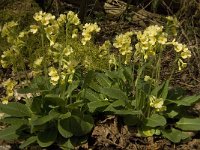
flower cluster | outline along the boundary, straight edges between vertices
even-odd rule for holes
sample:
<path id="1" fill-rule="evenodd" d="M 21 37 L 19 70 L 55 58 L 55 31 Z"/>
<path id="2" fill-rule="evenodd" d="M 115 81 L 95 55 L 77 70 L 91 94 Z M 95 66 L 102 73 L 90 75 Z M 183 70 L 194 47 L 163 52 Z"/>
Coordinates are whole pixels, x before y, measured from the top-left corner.
<path id="1" fill-rule="evenodd" d="M 12 56 L 13 55 L 13 51 L 9 49 L 9 50 L 4 51 L 2 55 L 1 56 L 1 62 L 0 62 L 2 67 L 5 68 L 7 68 L 10 64 L 11 66 L 10 61 L 8 61 Z"/>
<path id="2" fill-rule="evenodd" d="M 121 55 L 125 55 L 130 54 L 132 50 L 131 41 L 131 37 L 133 34 L 133 32 L 126 32 L 125 34 L 121 34 L 116 36 L 115 41 L 113 44 L 114 47 L 119 49 L 119 51 Z"/>
<path id="3" fill-rule="evenodd" d="M 146 28 L 143 33 L 141 31 L 137 32 L 137 38 L 139 42 L 135 45 L 136 50 L 137 54 L 143 54 L 145 60 L 147 60 L 150 56 L 154 56 L 156 53 L 156 46 L 157 44 L 161 44 L 163 45 L 167 43 L 167 34 L 163 32 L 163 26 L 153 25 Z"/>
<path id="4" fill-rule="evenodd" d="M 69 11 L 67 15 L 67 19 L 70 24 L 79 25 L 80 23 L 80 19 L 79 21 L 78 15 L 71 11 Z"/>
<path id="5" fill-rule="evenodd" d="M 161 98 L 156 98 L 156 97 L 152 95 L 149 97 L 150 105 L 151 107 L 155 108 L 156 111 L 165 111 L 166 110 L 166 106 L 162 106 L 164 105 L 164 100 Z"/>
<path id="6" fill-rule="evenodd" d="M 154 79 L 147 75 L 145 75 L 144 80 L 145 82 L 154 83 L 155 83 L 155 79 Z"/>
<path id="7" fill-rule="evenodd" d="M 108 40 L 104 42 L 103 45 L 102 44 L 99 48 L 99 56 L 100 58 L 109 54 L 109 51 L 111 47 L 111 42 Z"/>
<path id="8" fill-rule="evenodd" d="M 17 38 L 15 33 L 16 29 L 16 26 L 19 24 L 17 22 L 11 21 L 5 24 L 4 25 L 2 29 L 1 34 L 2 37 L 6 37 L 7 38 L 7 42 L 11 44 L 15 44 L 17 42 Z"/>
<path id="9" fill-rule="evenodd" d="M 92 23 L 87 23 L 83 26 L 83 30 L 82 35 L 83 37 L 81 41 L 84 46 L 87 42 L 88 41 L 90 40 L 92 36 L 91 36 L 93 32 L 99 32 L 100 31 L 100 27 L 98 27 L 98 26 L 95 22 L 94 24 Z"/>
<path id="10" fill-rule="evenodd" d="M 9 79 L 3 82 L 2 84 L 5 89 L 6 87 L 6 97 L 2 98 L 2 102 L 3 104 L 7 104 L 9 100 L 13 97 L 14 93 L 13 88 L 14 90 L 15 85 L 17 85 L 17 82 L 13 80 L 12 81 L 9 77 Z"/>
<path id="11" fill-rule="evenodd" d="M 51 22 L 55 20 L 55 16 L 49 13 L 44 12 L 40 11 L 41 12 L 35 13 L 35 15 L 33 17 L 36 21 L 41 23 L 42 25 L 46 26 Z"/>
<path id="12" fill-rule="evenodd" d="M 52 85 L 56 85 L 58 82 L 59 78 L 58 71 L 53 67 L 51 67 L 47 70 L 49 71 L 48 75 L 50 76 L 50 82 Z"/>
<path id="13" fill-rule="evenodd" d="M 182 59 L 186 59 L 191 57 L 191 52 L 185 44 L 182 44 L 175 41 L 175 38 L 171 43 L 174 47 L 174 49 L 178 54 L 179 52 L 181 57 L 182 58 L 178 59 L 178 64 L 179 70 L 182 70 L 183 67 L 184 69 L 187 65 L 187 63 L 184 63 Z"/>

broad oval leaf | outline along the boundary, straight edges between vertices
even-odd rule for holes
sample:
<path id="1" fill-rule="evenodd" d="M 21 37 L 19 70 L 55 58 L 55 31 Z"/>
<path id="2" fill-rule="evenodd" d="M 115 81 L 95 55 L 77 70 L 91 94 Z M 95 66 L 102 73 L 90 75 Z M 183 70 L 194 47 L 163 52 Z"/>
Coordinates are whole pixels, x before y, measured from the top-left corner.
<path id="1" fill-rule="evenodd" d="M 0 139 L 5 140 L 13 140 L 18 138 L 19 136 L 16 131 L 21 127 L 18 126 L 10 126 L 6 128 L 1 131 L 0 132 Z"/>
<path id="2" fill-rule="evenodd" d="M 189 137 L 189 134 L 184 133 L 181 131 L 174 128 L 173 128 L 169 130 L 163 130 L 161 131 L 163 136 L 164 137 L 175 143 L 179 143 L 180 141 L 185 139 Z"/>
<path id="3" fill-rule="evenodd" d="M 9 102 L 7 105 L 0 103 L 0 112 L 2 112 L 9 115 L 17 117 L 31 117 L 31 110 L 24 104 L 17 102 Z"/>
<path id="4" fill-rule="evenodd" d="M 93 113 L 96 109 L 104 107 L 109 105 L 111 103 L 107 101 L 93 101 L 95 102 L 91 102 L 87 104 L 89 109 L 89 111 Z"/>
<path id="5" fill-rule="evenodd" d="M 166 121 L 165 117 L 162 116 L 157 114 L 153 114 L 152 116 L 146 119 L 146 124 L 144 125 L 151 127 L 163 126 L 166 125 L 167 122 Z"/>
<path id="6" fill-rule="evenodd" d="M 200 130 L 200 118 L 182 118 L 176 123 L 176 127 L 177 127 L 183 130 L 193 131 L 197 131 Z"/>
<path id="7" fill-rule="evenodd" d="M 126 94 L 127 93 L 125 93 L 119 89 L 113 88 L 102 88 L 101 91 L 101 93 L 106 95 L 107 96 L 111 98 L 121 100 L 119 99 L 126 101 L 128 100 L 128 98 Z"/>
<path id="8" fill-rule="evenodd" d="M 57 129 L 55 128 L 46 128 L 46 129 L 38 134 L 37 139 L 38 144 L 42 147 L 47 147 L 53 144 L 55 141 L 57 137 Z"/>
<path id="9" fill-rule="evenodd" d="M 73 135 L 77 136 L 81 136 L 86 134 L 90 132 L 93 127 L 93 119 L 92 117 L 88 115 L 84 115 L 84 116 L 80 118 L 81 117 L 77 116 L 72 115 L 71 117 L 64 119 L 60 120 L 59 127 L 60 128 L 59 131 L 64 137 L 69 137 Z"/>
<path id="10" fill-rule="evenodd" d="M 99 73 L 96 75 L 96 79 L 99 84 L 103 87 L 111 87 L 112 83 L 110 79 L 104 74 L 103 73 Z"/>
<path id="11" fill-rule="evenodd" d="M 101 100 L 98 93 L 95 92 L 90 89 L 84 89 L 82 97 L 88 99 L 90 101 L 100 101 Z"/>
<path id="12" fill-rule="evenodd" d="M 70 122 L 70 120 L 68 119 L 62 119 L 64 120 L 59 120 L 58 125 L 58 130 L 61 135 L 66 138 L 72 137 L 73 136 L 73 132 L 72 134 L 70 130 L 72 128 Z"/>
<path id="13" fill-rule="evenodd" d="M 170 102 L 175 103 L 179 106 L 182 106 L 180 105 L 185 106 L 190 106 L 195 103 L 199 101 L 200 101 L 200 95 L 195 95 L 191 96 L 188 96 L 183 98 L 179 100 L 167 100 Z"/>
<path id="14" fill-rule="evenodd" d="M 60 114 L 53 110 L 51 110 L 48 115 L 41 117 L 37 119 L 32 122 L 32 125 L 36 126 L 37 125 L 41 125 L 46 123 L 54 119 L 55 118 L 59 117 Z"/>

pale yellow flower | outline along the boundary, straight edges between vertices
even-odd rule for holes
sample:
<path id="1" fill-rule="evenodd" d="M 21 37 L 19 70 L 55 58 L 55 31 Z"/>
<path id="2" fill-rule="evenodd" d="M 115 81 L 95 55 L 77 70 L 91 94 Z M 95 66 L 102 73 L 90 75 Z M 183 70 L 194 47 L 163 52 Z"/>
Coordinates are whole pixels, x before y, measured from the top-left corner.
<path id="1" fill-rule="evenodd" d="M 9 77 L 9 79 L 3 82 L 2 84 L 5 89 L 6 87 L 6 98 L 5 96 L 2 100 L 2 103 L 6 104 L 7 102 L 8 104 L 9 99 L 13 97 L 14 93 L 14 91 L 13 91 L 15 86 L 17 85 L 17 82 L 13 80 L 12 81 Z"/>
<path id="2" fill-rule="evenodd" d="M 161 111 L 165 110 L 165 106 L 163 106 L 164 104 L 164 100 L 161 98 L 157 98 L 154 96 L 152 94 L 149 98 L 150 102 L 150 106 L 154 108 L 155 108 L 156 111 Z"/>
<path id="3" fill-rule="evenodd" d="M 44 14 L 46 14 L 44 11 L 44 13 L 41 11 L 40 11 L 36 13 L 35 14 L 33 17 L 36 21 L 41 21 Z"/>
<path id="4" fill-rule="evenodd" d="M 79 21 L 78 15 L 71 11 L 70 10 L 67 14 L 67 18 L 68 22 L 75 25 L 79 25 L 80 23 L 80 19 Z"/>
<path id="5" fill-rule="evenodd" d="M 188 48 L 184 48 L 182 52 L 181 53 L 181 57 L 184 59 L 192 57 L 191 56 L 191 51 L 188 50 Z"/>
<path id="6" fill-rule="evenodd" d="M 64 14 L 60 14 L 59 19 L 58 17 L 57 22 L 60 24 L 58 25 L 63 25 L 61 24 L 66 23 L 66 15 Z"/>
<path id="7" fill-rule="evenodd" d="M 94 32 L 99 32 L 100 30 L 100 29 L 96 23 L 92 24 L 93 23 L 87 23 L 83 26 L 83 30 L 82 34 L 83 38 L 82 37 L 81 41 L 84 46 L 87 42 L 88 41 L 91 39 L 91 34 Z"/>
<path id="8" fill-rule="evenodd" d="M 178 67 L 179 71 L 180 71 L 187 66 L 187 63 L 184 63 L 180 58 L 178 61 Z"/>
<path id="9" fill-rule="evenodd" d="M 28 30 L 34 34 L 38 32 L 39 27 L 36 25 L 30 25 L 30 30 Z"/>
<path id="10" fill-rule="evenodd" d="M 35 60 L 33 64 L 33 68 L 35 68 L 40 67 L 43 60 L 43 57 L 39 57 L 41 58 L 38 58 Z"/>
<path id="11" fill-rule="evenodd" d="M 167 35 L 164 33 L 162 33 L 158 38 L 158 43 L 163 44 L 163 45 L 167 43 Z"/>
<path id="12" fill-rule="evenodd" d="M 77 38 L 78 36 L 78 29 L 74 29 L 72 32 L 72 38 Z"/>
<path id="13" fill-rule="evenodd" d="M 58 83 L 59 77 L 57 70 L 53 67 L 51 67 L 47 70 L 49 71 L 48 75 L 50 76 L 50 82 L 52 85 L 56 85 Z"/>
<path id="14" fill-rule="evenodd" d="M 68 45 L 64 48 L 64 52 L 63 52 L 65 56 L 69 56 L 72 52 L 73 54 L 73 48 L 69 45 Z"/>

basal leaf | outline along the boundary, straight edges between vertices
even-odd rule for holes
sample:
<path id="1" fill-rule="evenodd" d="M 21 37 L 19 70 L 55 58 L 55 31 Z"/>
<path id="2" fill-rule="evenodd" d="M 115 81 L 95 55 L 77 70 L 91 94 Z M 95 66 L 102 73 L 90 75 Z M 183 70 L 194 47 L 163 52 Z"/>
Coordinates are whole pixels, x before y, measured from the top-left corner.
<path id="1" fill-rule="evenodd" d="M 99 84 L 103 87 L 111 87 L 112 83 L 108 77 L 104 74 L 103 73 L 99 73 L 96 75 L 96 79 Z"/>
<path id="2" fill-rule="evenodd" d="M 55 128 L 46 128 L 46 129 L 38 134 L 37 139 L 38 144 L 42 147 L 47 147 L 53 144 L 55 141 L 57 137 L 57 129 Z"/>
<path id="3" fill-rule="evenodd" d="M 96 109 L 104 107 L 109 105 L 111 103 L 107 101 L 93 101 L 95 102 L 91 102 L 87 104 L 89 109 L 89 111 L 93 113 Z"/>
<path id="4" fill-rule="evenodd" d="M 32 125 L 36 126 L 37 125 L 41 125 L 46 123 L 52 120 L 57 117 L 59 117 L 60 114 L 56 112 L 53 110 L 51 110 L 49 114 L 45 116 L 41 117 L 37 119 L 32 122 Z"/>
<path id="5" fill-rule="evenodd" d="M 30 145 L 31 144 L 36 142 L 37 140 L 37 136 L 32 136 L 30 137 L 19 146 L 20 149 L 22 149 Z"/>
<path id="6" fill-rule="evenodd" d="M 73 135 L 74 134 L 70 131 L 72 127 L 71 128 L 70 119 L 64 118 L 66 119 L 59 120 L 58 125 L 58 130 L 61 135 L 66 138 L 72 137 Z"/>
<path id="7" fill-rule="evenodd" d="M 159 97 L 163 98 L 165 100 L 167 98 L 169 87 L 169 80 L 167 80 L 164 85 L 162 89 L 161 93 Z"/>
<path id="8" fill-rule="evenodd" d="M 21 128 L 18 126 L 13 126 L 15 125 L 11 126 L 10 126 L 6 128 L 1 131 L 0 132 L 0 139 L 3 140 L 13 140 L 18 138 L 19 136 L 19 134 L 17 134 L 17 129 Z"/>
<path id="9" fill-rule="evenodd" d="M 144 125 L 151 127 L 163 126 L 166 125 L 167 122 L 166 121 L 165 117 L 162 116 L 157 114 L 153 114 L 152 116 L 146 119 L 146 124 Z"/>
<path id="10" fill-rule="evenodd" d="M 188 135 L 185 133 L 184 133 L 181 131 L 174 128 L 167 130 L 166 129 L 161 131 L 163 136 L 164 137 L 175 143 L 179 143 L 180 141 L 185 139 L 189 137 L 189 133 Z"/>
<path id="11" fill-rule="evenodd" d="M 9 115 L 17 117 L 25 117 L 25 116 L 29 117 L 31 116 L 31 112 L 29 108 L 24 104 L 17 102 L 10 102 L 6 105 L 5 105 L 1 103 L 0 104 L 0 112 L 2 112 Z"/>
<path id="12" fill-rule="evenodd" d="M 115 99 L 127 101 L 128 99 L 128 98 L 125 92 L 121 91 L 120 89 L 112 88 L 102 88 L 101 91 L 102 94 L 104 94 L 109 97 Z"/>
<path id="13" fill-rule="evenodd" d="M 81 97 L 88 99 L 90 101 L 100 101 L 101 100 L 98 93 L 95 92 L 90 89 L 85 89 L 83 93 L 83 96 Z"/>
<path id="14" fill-rule="evenodd" d="M 190 106 L 199 101 L 200 101 L 200 95 L 192 95 L 194 96 L 189 96 L 182 98 L 179 100 L 168 100 L 169 102 L 176 103 L 178 106 L 182 106 L 180 105 L 185 106 Z"/>
<path id="15" fill-rule="evenodd" d="M 182 118 L 176 123 L 176 127 L 177 127 L 183 130 L 195 131 L 199 131 L 200 129 L 200 118 Z"/>
<path id="16" fill-rule="evenodd" d="M 59 131 L 62 136 L 67 138 L 73 136 L 73 135 L 77 136 L 81 136 L 86 134 L 90 132 L 93 127 L 93 119 L 92 117 L 88 115 L 84 115 L 81 117 L 73 115 L 71 117 L 64 119 L 60 120 L 58 128 L 59 128 Z"/>
<path id="17" fill-rule="evenodd" d="M 78 79 L 77 81 L 73 81 L 68 87 L 66 93 L 65 91 L 65 95 L 67 96 L 68 99 L 70 97 L 72 92 L 79 86 L 80 81 Z"/>

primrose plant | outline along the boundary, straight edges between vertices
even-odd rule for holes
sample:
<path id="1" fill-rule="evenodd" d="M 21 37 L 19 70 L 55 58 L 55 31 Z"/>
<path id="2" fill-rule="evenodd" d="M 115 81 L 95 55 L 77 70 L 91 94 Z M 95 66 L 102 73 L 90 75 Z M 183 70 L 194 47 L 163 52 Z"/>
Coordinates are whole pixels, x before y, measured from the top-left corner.
<path id="1" fill-rule="evenodd" d="M 32 25 L 26 30 L 20 31 L 17 23 L 12 21 L 4 25 L 1 32 L 2 36 L 6 38 L 9 45 L 7 50 L 5 50 L 1 56 L 1 67 L 12 70 L 12 75 L 9 79 L 4 81 L 2 85 L 5 89 L 5 96 L 1 99 L 0 110 L 4 114 L 0 121 L 8 125 L 4 130 L 0 131 L 0 139 L 9 140 L 13 140 L 18 139 L 23 141 L 19 148 L 27 147 L 27 146 L 38 143 L 40 147 L 48 147 L 55 144 L 64 149 L 74 149 L 74 147 L 87 141 L 87 138 L 91 132 L 94 125 L 94 120 L 93 115 L 99 113 L 116 115 L 122 117 L 125 124 L 138 127 L 138 135 L 145 136 L 162 135 L 174 142 L 178 142 L 190 136 L 182 130 L 199 130 L 200 118 L 190 118 L 185 110 L 199 100 L 200 96 L 197 95 L 185 97 L 184 95 L 174 95 L 176 89 L 169 88 L 169 83 L 176 68 L 180 70 L 187 66 L 186 59 L 191 58 L 191 53 L 186 46 L 176 41 L 176 39 L 170 41 L 167 32 L 164 27 L 156 25 L 149 26 L 143 31 L 130 31 L 116 36 L 115 40 L 112 42 L 108 40 L 99 46 L 95 44 L 93 35 L 101 30 L 96 23 L 87 23 L 83 26 L 74 12 L 70 11 L 66 14 L 62 14 L 57 18 L 51 14 L 40 11 L 33 16 L 36 23 Z M 162 61 L 166 51 L 172 48 L 175 50 L 174 64 L 170 74 L 166 81 L 161 81 Z"/>

